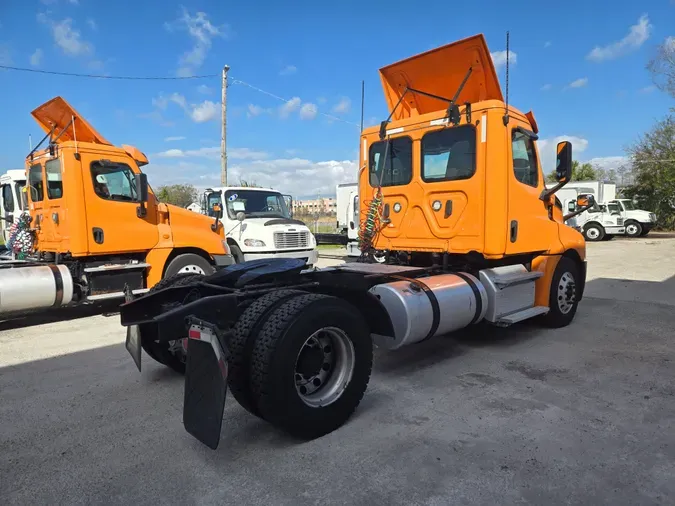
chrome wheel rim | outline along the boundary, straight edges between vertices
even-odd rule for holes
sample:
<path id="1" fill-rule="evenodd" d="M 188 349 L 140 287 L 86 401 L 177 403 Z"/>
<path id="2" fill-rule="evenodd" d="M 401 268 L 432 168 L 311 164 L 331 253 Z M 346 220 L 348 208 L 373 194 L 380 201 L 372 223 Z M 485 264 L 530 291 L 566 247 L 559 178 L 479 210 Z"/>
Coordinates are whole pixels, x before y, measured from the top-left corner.
<path id="1" fill-rule="evenodd" d="M 637 227 L 636 225 L 632 224 L 631 224 L 626 227 L 626 231 L 628 235 L 637 235 L 638 232 Z"/>
<path id="2" fill-rule="evenodd" d="M 194 274 L 198 274 L 205 275 L 205 271 L 200 267 L 196 265 L 187 265 L 183 267 L 178 271 L 178 274 L 190 273 Z"/>
<path id="3" fill-rule="evenodd" d="M 564 272 L 558 284 L 557 295 L 558 305 L 559 309 L 562 314 L 568 314 L 572 309 L 576 300 L 576 287 L 574 278 L 570 272 Z"/>
<path id="4" fill-rule="evenodd" d="M 294 381 L 296 390 L 301 400 L 307 405 L 314 408 L 323 407 L 333 403 L 339 399 L 352 378 L 355 366 L 355 353 L 353 344 L 344 331 L 335 327 L 325 327 L 316 331 L 306 340 L 296 358 L 294 370 Z"/>
<path id="5" fill-rule="evenodd" d="M 598 238 L 600 234 L 597 228 L 589 228 L 586 232 L 587 237 L 590 239 L 596 239 Z"/>

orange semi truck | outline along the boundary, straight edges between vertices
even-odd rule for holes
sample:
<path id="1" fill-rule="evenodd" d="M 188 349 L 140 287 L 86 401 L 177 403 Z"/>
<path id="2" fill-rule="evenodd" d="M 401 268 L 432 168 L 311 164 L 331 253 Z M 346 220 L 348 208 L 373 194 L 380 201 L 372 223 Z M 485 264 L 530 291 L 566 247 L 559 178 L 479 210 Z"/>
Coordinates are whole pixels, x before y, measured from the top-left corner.
<path id="1" fill-rule="evenodd" d="M 140 370 L 142 343 L 184 340 L 187 354 L 183 419 L 186 430 L 211 448 L 218 447 L 227 388 L 248 412 L 296 436 L 310 439 L 336 430 L 352 415 L 365 393 L 372 370 L 373 346 L 390 351 L 480 323 L 503 327 L 534 318 L 550 328 L 571 324 L 583 295 L 586 276 L 586 249 L 583 235 L 564 224 L 563 209 L 554 194 L 572 178 L 572 145 L 564 141 L 557 145 L 557 185 L 547 191 L 537 146 L 538 128 L 533 113 L 523 113 L 505 103 L 485 39 L 480 34 L 379 69 L 390 115 L 379 127 L 365 129 L 360 137 L 359 201 L 360 205 L 360 261 L 322 269 L 306 269 L 303 262 L 287 259 L 247 262 L 207 276 L 187 275 L 155 293 L 135 298 L 131 293 L 121 308 L 121 323 L 128 328 L 126 346 Z M 593 203 L 579 199 L 581 209 Z"/>
<path id="2" fill-rule="evenodd" d="M 0 263 L 0 315 L 72 305 L 123 297 L 125 287 L 137 294 L 144 293 L 164 279 L 185 272 L 207 275 L 234 262 L 226 242 L 222 225 L 207 217 L 158 201 L 140 168 L 148 163 L 146 156 L 132 145 L 115 146 L 103 137 L 61 97 L 56 97 L 34 110 L 31 114 L 46 134 L 26 159 L 29 245 L 24 244 L 25 259 Z"/>

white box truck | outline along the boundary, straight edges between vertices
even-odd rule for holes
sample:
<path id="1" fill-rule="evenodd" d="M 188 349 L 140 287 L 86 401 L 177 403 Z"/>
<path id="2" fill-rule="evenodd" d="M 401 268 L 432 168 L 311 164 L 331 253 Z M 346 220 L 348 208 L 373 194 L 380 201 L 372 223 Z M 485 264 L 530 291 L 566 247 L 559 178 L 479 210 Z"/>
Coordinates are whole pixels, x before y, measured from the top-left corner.
<path id="1" fill-rule="evenodd" d="M 347 236 L 347 256 L 354 257 L 361 255 L 358 245 L 359 217 L 359 198 L 358 183 L 345 183 L 336 185 L 337 215 L 337 226 L 338 232 Z"/>

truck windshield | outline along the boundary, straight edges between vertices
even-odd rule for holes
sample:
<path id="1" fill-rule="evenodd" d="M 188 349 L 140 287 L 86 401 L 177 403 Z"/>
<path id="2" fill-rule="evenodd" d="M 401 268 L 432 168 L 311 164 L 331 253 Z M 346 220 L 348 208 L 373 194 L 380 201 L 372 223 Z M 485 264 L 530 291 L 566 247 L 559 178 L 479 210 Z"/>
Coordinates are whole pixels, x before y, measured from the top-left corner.
<path id="1" fill-rule="evenodd" d="M 247 218 L 263 217 L 266 218 L 290 218 L 290 214 L 284 198 L 280 193 L 271 191 L 253 190 L 230 190 L 225 193 L 225 202 L 228 215 L 231 219 L 236 219 L 237 212 L 244 212 Z"/>

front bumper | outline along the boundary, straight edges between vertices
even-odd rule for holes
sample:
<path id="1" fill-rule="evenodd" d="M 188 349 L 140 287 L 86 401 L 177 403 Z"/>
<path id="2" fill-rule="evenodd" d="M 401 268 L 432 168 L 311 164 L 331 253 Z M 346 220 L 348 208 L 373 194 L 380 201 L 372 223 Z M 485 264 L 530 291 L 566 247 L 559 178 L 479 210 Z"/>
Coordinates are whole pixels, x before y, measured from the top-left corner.
<path id="1" fill-rule="evenodd" d="M 655 227 L 656 223 L 652 222 L 648 222 L 646 223 L 640 223 L 641 226 L 643 231 L 646 232 L 650 231 Z"/>
<path id="2" fill-rule="evenodd" d="M 244 253 L 244 261 L 267 259 L 274 258 L 291 258 L 304 259 L 307 265 L 314 265 L 318 260 L 318 250 L 313 249 L 311 250 L 305 250 L 284 252 L 282 251 L 251 253 Z"/>
<path id="3" fill-rule="evenodd" d="M 224 255 L 212 255 L 217 270 L 231 265 L 235 264 L 235 260 L 232 254 L 226 254 Z"/>

